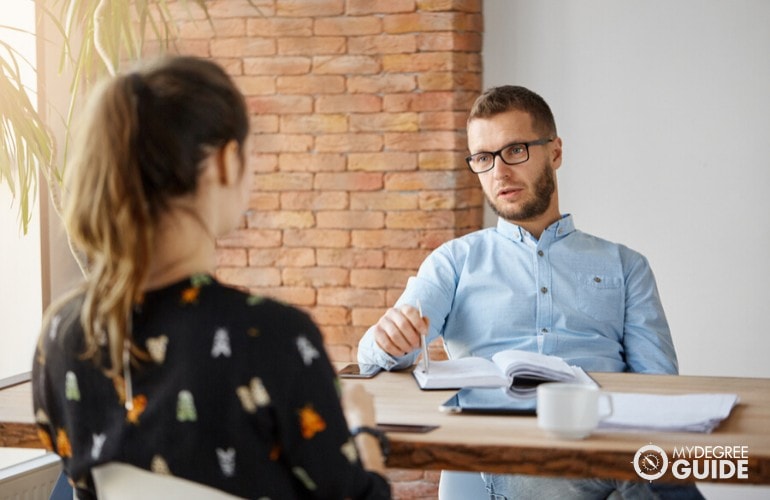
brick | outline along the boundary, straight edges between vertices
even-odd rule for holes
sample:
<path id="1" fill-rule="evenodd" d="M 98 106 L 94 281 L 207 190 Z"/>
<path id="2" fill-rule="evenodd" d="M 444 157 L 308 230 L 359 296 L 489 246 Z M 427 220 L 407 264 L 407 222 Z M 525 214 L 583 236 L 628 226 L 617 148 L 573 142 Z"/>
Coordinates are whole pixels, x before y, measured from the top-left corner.
<path id="1" fill-rule="evenodd" d="M 267 192 L 258 191 L 250 193 L 249 202 L 249 206 L 250 210 L 278 210 L 280 207 L 280 201 L 279 194 L 275 192 Z"/>
<path id="2" fill-rule="evenodd" d="M 386 230 L 354 230 L 351 234 L 351 243 L 354 248 L 375 248 L 379 249 L 402 248 L 417 248 L 420 243 L 420 232 L 412 230 L 396 230 L 388 229 Z"/>
<path id="3" fill-rule="evenodd" d="M 421 232 L 418 243 L 419 248 L 429 249 L 432 250 L 444 243 L 450 240 L 465 234 L 453 228 L 450 229 L 428 230 Z"/>
<path id="4" fill-rule="evenodd" d="M 303 17 L 328 16 L 340 15 L 344 13 L 344 0 L 315 0 L 311 1 L 303 0 L 279 0 L 276 5 L 276 15 L 280 16 Z"/>
<path id="5" fill-rule="evenodd" d="M 242 267 L 246 266 L 248 262 L 247 255 L 247 250 L 242 248 L 218 248 L 216 252 L 216 267 Z"/>
<path id="6" fill-rule="evenodd" d="M 419 10 L 430 11 L 451 11 L 474 12 L 481 12 L 481 0 L 417 0 L 417 6 Z"/>
<path id="7" fill-rule="evenodd" d="M 309 37 L 294 37 L 283 37 L 278 40 L 278 54 L 283 55 L 309 55 L 332 54 L 342 54 L 346 52 L 346 37 L 333 37 L 329 36 L 323 37 L 319 36 Z"/>
<path id="8" fill-rule="evenodd" d="M 315 74 L 371 74 L 378 73 L 382 70 L 379 58 L 365 55 L 351 55 L 333 56 L 326 55 L 322 56 L 317 56 L 312 58 L 312 72 Z"/>
<path id="9" fill-rule="evenodd" d="M 262 173 L 275 172 L 277 169 L 277 155 L 273 154 L 260 153 L 252 150 L 248 155 L 248 160 L 249 164 L 253 169 L 255 173 Z"/>
<path id="10" fill-rule="evenodd" d="M 484 197 L 480 188 L 469 188 L 467 189 L 462 189 L 439 191 L 424 191 L 419 193 L 419 208 L 425 210 L 448 209 L 478 207 L 483 205 Z"/>
<path id="11" fill-rule="evenodd" d="M 278 115 L 272 114 L 252 114 L 249 116 L 250 124 L 250 130 L 252 134 L 265 133 L 278 133 L 279 121 Z"/>
<path id="12" fill-rule="evenodd" d="M 378 152 L 376 153 L 350 153 L 348 156 L 348 170 L 353 171 L 384 171 L 407 170 L 415 170 L 417 165 L 417 154 L 409 152 Z"/>
<path id="13" fill-rule="evenodd" d="M 414 211 L 407 211 L 391 212 L 386 215 L 386 224 L 387 228 L 402 229 L 440 229 L 453 226 L 456 221 L 456 213 L 451 210 L 435 210 L 429 211 L 418 210 Z"/>
<path id="14" fill-rule="evenodd" d="M 284 268 L 281 272 L 282 279 L 285 286 L 307 286 L 315 288 L 345 286 L 349 285 L 349 278 L 350 270 L 343 268 L 322 267 L 300 268 L 288 267 L 290 268 Z"/>
<path id="15" fill-rule="evenodd" d="M 311 71 L 312 59 L 308 57 L 296 56 L 283 56 L 281 57 L 248 57 L 243 59 L 243 70 L 245 74 L 266 75 L 274 75 L 279 74 L 284 75 L 292 75 L 305 74 Z"/>
<path id="16" fill-rule="evenodd" d="M 204 39 L 202 40 L 185 40 L 177 43 L 175 48 L 177 53 L 187 55 L 206 58 L 211 57 L 210 42 L 209 40 Z M 147 58 L 151 54 L 150 51 L 144 51 L 143 57 Z M 160 55 L 162 53 L 159 49 L 156 55 Z"/>
<path id="17" fill-rule="evenodd" d="M 262 249 L 249 249 L 248 254 L 248 265 L 254 267 L 282 267 L 291 266 L 296 268 L 313 266 L 316 264 L 315 251 L 311 248 L 266 248 Z"/>
<path id="18" fill-rule="evenodd" d="M 324 325 L 324 336 L 330 343 L 339 344 L 356 345 L 364 332 L 364 328 L 347 325 Z"/>
<path id="19" fill-rule="evenodd" d="M 316 304 L 316 292 L 315 288 L 305 287 L 270 286 L 272 287 L 249 287 L 251 293 L 262 296 L 269 297 L 284 303 L 296 306 L 312 306 Z"/>
<path id="20" fill-rule="evenodd" d="M 241 59 L 225 58 L 218 58 L 216 62 L 221 65 L 227 74 L 234 76 L 243 74 L 243 63 Z"/>
<path id="21" fill-rule="evenodd" d="M 400 131 L 402 132 L 419 130 L 417 113 L 409 112 L 404 113 L 358 113 L 350 115 L 350 131 L 355 132 L 394 131 Z M 351 110 L 355 112 L 360 110 Z"/>
<path id="22" fill-rule="evenodd" d="M 350 273 L 350 285 L 354 287 L 379 289 L 399 287 L 403 288 L 406 284 L 407 279 L 414 274 L 412 270 L 372 269 L 353 269 Z"/>
<path id="23" fill-rule="evenodd" d="M 177 31 L 179 38 L 187 40 L 196 39 L 211 39 L 215 37 L 242 37 L 246 35 L 246 24 L 244 19 L 212 19 L 210 20 L 202 20 L 182 21 L 177 24 Z"/>
<path id="24" fill-rule="evenodd" d="M 417 79 L 418 87 L 422 90 L 428 91 L 447 90 L 460 91 L 464 90 L 471 91 L 474 96 L 480 95 L 482 84 L 481 73 L 475 72 L 454 72 L 428 72 L 417 75 Z"/>
<path id="25" fill-rule="evenodd" d="M 428 172 L 398 172 L 385 174 L 385 189 L 396 191 L 403 190 L 412 191 L 454 189 L 458 187 L 458 178 L 461 177 L 459 172 L 445 171 L 430 171 Z"/>
<path id="26" fill-rule="evenodd" d="M 385 264 L 388 269 L 407 269 L 416 271 L 428 255 L 429 255 L 430 251 L 425 249 L 393 249 L 385 252 Z"/>
<path id="27" fill-rule="evenodd" d="M 384 145 L 386 149 L 397 151 L 410 151 L 417 152 L 425 150 L 455 150 L 464 149 L 466 142 L 464 133 L 453 131 L 427 131 L 425 132 L 412 132 L 386 133 L 384 139 Z"/>
<path id="28" fill-rule="evenodd" d="M 276 134 L 261 134 L 257 135 L 252 139 L 251 144 L 255 151 L 262 153 L 299 152 L 306 152 L 313 148 L 314 139 L 312 135 L 281 133 Z"/>
<path id="29" fill-rule="evenodd" d="M 350 325 L 351 313 L 349 308 L 341 306 L 320 306 L 314 308 L 310 313 L 313 319 L 317 324 L 328 325 Z"/>
<path id="30" fill-rule="evenodd" d="M 312 97 L 308 96 L 271 96 L 269 97 L 247 97 L 247 104 L 250 113 L 261 114 L 283 114 L 296 113 L 303 114 L 312 112 Z"/>
<path id="31" fill-rule="evenodd" d="M 468 155 L 467 151 L 428 151 L 418 153 L 418 165 L 420 170 L 460 170 L 464 171 L 469 169 L 464 159 Z"/>
<path id="32" fill-rule="evenodd" d="M 454 69 L 454 54 L 451 52 L 431 52 L 429 53 L 405 54 L 386 54 L 382 56 L 382 67 L 384 72 L 405 72 L 448 71 Z"/>
<path id="33" fill-rule="evenodd" d="M 280 211 L 264 211 L 252 212 L 247 216 L 249 228 L 274 228 L 278 229 L 291 228 L 309 228 L 315 226 L 315 216 L 313 212 L 308 210 L 304 211 L 278 210 Z"/>
<path id="34" fill-rule="evenodd" d="M 212 18 L 246 18 L 254 16 L 263 16 L 271 14 L 272 1 L 266 0 L 218 0 L 206 2 L 206 7 L 209 14 Z"/>
<path id="35" fill-rule="evenodd" d="M 384 211 L 401 210 L 413 210 L 419 208 L 419 199 L 420 193 L 416 192 L 406 192 L 378 191 L 374 192 L 361 193 L 353 192 L 350 195 L 350 208 L 354 210 L 380 210 Z"/>
<path id="36" fill-rule="evenodd" d="M 347 90 L 351 93 L 371 93 L 375 94 L 382 93 L 387 94 L 391 93 L 410 92 L 416 88 L 416 79 L 413 75 L 395 74 L 381 74 L 377 75 L 367 76 L 350 75 L 347 80 Z"/>
<path id="37" fill-rule="evenodd" d="M 251 18 L 247 19 L 247 36 L 269 37 L 302 36 L 312 36 L 313 32 L 313 20 L 310 18 L 287 18 L 266 17 L 262 18 Z"/>
<path id="38" fill-rule="evenodd" d="M 368 329 L 378 321 L 382 315 L 386 312 L 387 308 L 377 307 L 379 308 L 357 308 L 352 311 L 351 316 L 351 323 L 355 326 L 362 326 Z"/>
<path id="39" fill-rule="evenodd" d="M 364 94 L 353 94 L 351 95 L 343 94 L 341 95 L 322 95 L 317 97 L 315 103 L 315 112 L 322 113 L 357 112 L 357 113 L 378 112 L 382 110 L 382 100 L 379 96 Z"/>
<path id="40" fill-rule="evenodd" d="M 286 133 L 317 134 L 332 133 L 340 133 L 348 131 L 348 118 L 346 114 L 315 114 L 299 115 L 295 114 L 282 116 L 280 122 L 280 131 Z"/>
<path id="41" fill-rule="evenodd" d="M 252 96 L 257 95 L 266 95 L 275 93 L 275 81 L 273 77 L 263 76 L 236 76 L 233 78 L 236 85 L 243 94 Z"/>
<path id="42" fill-rule="evenodd" d="M 278 164 L 281 171 L 327 172 L 344 171 L 346 167 L 346 159 L 344 154 L 311 152 L 313 153 L 281 153 L 278 159 Z"/>
<path id="43" fill-rule="evenodd" d="M 376 35 L 351 37 L 347 41 L 347 49 L 349 54 L 393 54 L 414 53 L 418 51 L 418 40 L 415 34 L 403 34 L 397 35 L 380 34 Z"/>
<path id="44" fill-rule="evenodd" d="M 466 122 L 467 112 L 447 111 L 438 111 L 436 112 L 421 112 L 419 115 L 419 130 L 457 130 L 462 131 Z"/>
<path id="45" fill-rule="evenodd" d="M 383 144 L 383 138 L 380 134 L 368 133 L 352 133 L 348 134 L 328 134 L 316 137 L 315 142 L 315 147 L 316 151 L 328 153 L 335 152 L 347 153 L 345 152 L 381 151 Z"/>
<path id="46" fill-rule="evenodd" d="M 376 190 L 383 188 L 383 175 L 379 173 L 359 172 L 342 172 L 340 173 L 319 173 L 315 175 L 314 189 L 321 190 L 365 191 Z"/>
<path id="47" fill-rule="evenodd" d="M 383 109 L 388 112 L 405 111 L 448 111 L 452 110 L 461 111 L 465 111 L 469 110 L 478 94 L 475 92 L 458 92 L 436 91 L 434 92 L 419 92 L 387 95 L 383 97 Z"/>
<path id="48" fill-rule="evenodd" d="M 359 268 L 363 267 L 374 268 L 378 268 L 384 266 L 384 258 L 383 251 L 376 249 L 367 250 L 346 248 L 320 248 L 316 250 L 317 262 L 319 266 L 338 266 L 345 265 L 351 268 Z"/>
<path id="49" fill-rule="evenodd" d="M 380 33 L 382 30 L 382 22 L 379 17 L 371 16 L 345 16 L 343 17 L 325 17 L 319 18 L 314 21 L 314 34 L 318 36 L 341 35 L 352 37 L 358 35 L 368 35 Z"/>
<path id="50" fill-rule="evenodd" d="M 416 8 L 415 0 L 347 0 L 347 15 L 384 14 L 408 12 L 413 12 Z"/>
<path id="51" fill-rule="evenodd" d="M 291 172 L 287 173 L 281 172 L 276 173 L 262 174 L 255 177 L 255 185 L 264 191 L 289 191 L 308 190 L 312 189 L 313 179 L 313 174 L 307 173 L 295 173 Z"/>
<path id="52" fill-rule="evenodd" d="M 281 232 L 276 230 L 246 229 L 240 229 L 230 233 L 225 237 L 217 239 L 217 245 L 220 247 L 260 248 L 265 247 L 275 247 L 281 245 Z"/>
<path id="53" fill-rule="evenodd" d="M 285 94 L 335 94 L 344 92 L 346 87 L 345 77 L 338 75 L 300 75 L 298 76 L 279 76 L 276 80 L 276 88 L 277 92 Z"/>
<path id="54" fill-rule="evenodd" d="M 222 280 L 234 285 L 251 288 L 256 287 L 276 286 L 281 284 L 281 275 L 280 271 L 274 268 L 266 267 L 261 268 L 245 267 L 221 267 L 217 269 L 217 274 Z"/>
<path id="55" fill-rule="evenodd" d="M 480 52 L 482 47 L 482 35 L 478 32 L 468 32 L 464 33 L 452 32 L 434 32 L 430 33 L 421 33 L 417 35 L 417 46 L 418 50 L 427 52 L 434 51 Z"/>
<path id="56" fill-rule="evenodd" d="M 351 307 L 361 306 L 368 307 L 380 307 L 384 305 L 385 294 L 382 290 L 361 289 L 357 289 L 349 287 L 326 287 L 318 289 L 317 294 L 317 301 L 319 305 L 329 305 L 336 306 L 343 305 Z"/>
<path id="57" fill-rule="evenodd" d="M 332 362 L 354 362 L 356 358 L 354 353 L 354 349 L 349 345 L 345 344 L 337 344 L 326 341 L 325 348 L 329 357 Z M 324 338 L 326 339 L 328 335 L 323 334 Z"/>
<path id="58" fill-rule="evenodd" d="M 384 227 L 384 213 L 375 211 L 344 211 L 319 211 L 315 213 L 317 226 L 319 228 L 348 229 L 376 229 Z"/>
<path id="59" fill-rule="evenodd" d="M 348 208 L 348 203 L 349 193 L 340 191 L 302 191 L 298 192 L 284 192 L 280 194 L 281 208 L 289 210 L 339 210 Z"/>
<path id="60" fill-rule="evenodd" d="M 288 247 L 305 247 L 314 248 L 317 250 L 325 248 L 345 248 L 349 246 L 351 240 L 350 231 L 344 230 L 322 229 L 288 229 L 283 232 L 283 244 Z"/>
<path id="61" fill-rule="evenodd" d="M 264 56 L 276 54 L 276 43 L 275 39 L 251 37 L 242 37 L 240 38 L 217 38 L 210 41 L 210 48 L 211 54 L 215 57 L 234 57 L 257 56 Z"/>

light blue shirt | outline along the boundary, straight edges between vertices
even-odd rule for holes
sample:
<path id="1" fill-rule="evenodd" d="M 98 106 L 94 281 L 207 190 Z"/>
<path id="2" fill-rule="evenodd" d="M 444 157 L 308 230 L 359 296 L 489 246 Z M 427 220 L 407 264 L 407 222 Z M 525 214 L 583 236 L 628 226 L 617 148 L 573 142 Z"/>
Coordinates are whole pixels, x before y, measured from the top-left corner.
<path id="1" fill-rule="evenodd" d="M 499 218 L 496 228 L 483 229 L 445 243 L 428 256 L 415 277 L 410 278 L 396 305 L 420 303 L 424 315 L 430 319 L 429 342 L 442 335 L 449 358 L 476 356 L 489 358 L 496 352 L 507 349 L 518 349 L 558 356 L 589 371 L 660 373 L 676 374 L 678 369 L 675 351 L 652 271 L 645 257 L 629 248 L 587 234 L 575 229 L 572 215 L 566 215 L 546 229 L 538 240 L 521 227 Z M 390 370 L 409 367 L 416 361 L 419 350 L 394 358 L 376 346 L 371 327 L 359 342 L 358 363 L 378 365 Z"/>

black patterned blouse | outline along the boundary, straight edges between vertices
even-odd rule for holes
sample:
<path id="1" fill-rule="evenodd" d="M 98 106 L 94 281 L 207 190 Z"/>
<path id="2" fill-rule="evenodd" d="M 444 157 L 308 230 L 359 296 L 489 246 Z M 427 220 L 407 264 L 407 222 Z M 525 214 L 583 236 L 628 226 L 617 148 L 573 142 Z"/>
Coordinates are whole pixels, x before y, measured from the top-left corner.
<path id="1" fill-rule="evenodd" d="M 147 294 L 132 316 L 134 341 L 146 350 L 148 360 L 131 369 L 133 409 L 125 410 L 125 382 L 122 377 L 109 378 L 90 360 L 83 360 L 83 335 L 79 319 L 82 295 L 66 302 L 44 327 L 33 367 L 34 409 L 42 441 L 63 459 L 64 469 L 82 499 L 94 496 L 89 470 L 97 464 L 114 461 L 203 483 L 241 497 L 279 500 L 295 498 L 390 498 L 390 487 L 380 475 L 363 470 L 340 407 L 338 382 L 323 347 L 321 335 L 307 315 L 294 308 L 224 286 L 208 275 L 198 275 Z"/>

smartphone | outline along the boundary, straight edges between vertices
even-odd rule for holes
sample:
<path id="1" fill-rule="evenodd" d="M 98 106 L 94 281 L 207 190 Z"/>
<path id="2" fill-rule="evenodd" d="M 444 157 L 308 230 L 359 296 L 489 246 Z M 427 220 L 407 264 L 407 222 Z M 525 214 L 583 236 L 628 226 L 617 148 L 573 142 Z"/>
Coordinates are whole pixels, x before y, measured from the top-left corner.
<path id="1" fill-rule="evenodd" d="M 338 373 L 339 377 L 344 378 L 372 378 L 383 369 L 376 365 L 365 364 L 361 365 L 353 363 L 354 364 L 349 364 L 342 368 Z"/>
<path id="2" fill-rule="evenodd" d="M 394 432 L 417 433 L 426 433 L 438 428 L 438 425 L 409 424 L 386 423 L 377 423 L 376 426 L 379 430 L 386 432 Z"/>

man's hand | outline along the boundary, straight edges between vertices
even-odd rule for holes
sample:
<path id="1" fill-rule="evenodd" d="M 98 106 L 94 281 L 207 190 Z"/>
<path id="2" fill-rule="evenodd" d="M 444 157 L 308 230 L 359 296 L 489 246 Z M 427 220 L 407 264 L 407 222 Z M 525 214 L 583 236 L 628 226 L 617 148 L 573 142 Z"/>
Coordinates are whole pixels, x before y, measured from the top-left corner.
<path id="1" fill-rule="evenodd" d="M 419 311 L 414 307 L 405 305 L 398 308 L 392 308 L 387 311 L 374 326 L 374 339 L 378 346 L 390 355 L 400 357 L 421 347 L 421 334 L 428 334 L 429 321 L 427 317 L 421 317 Z"/>

